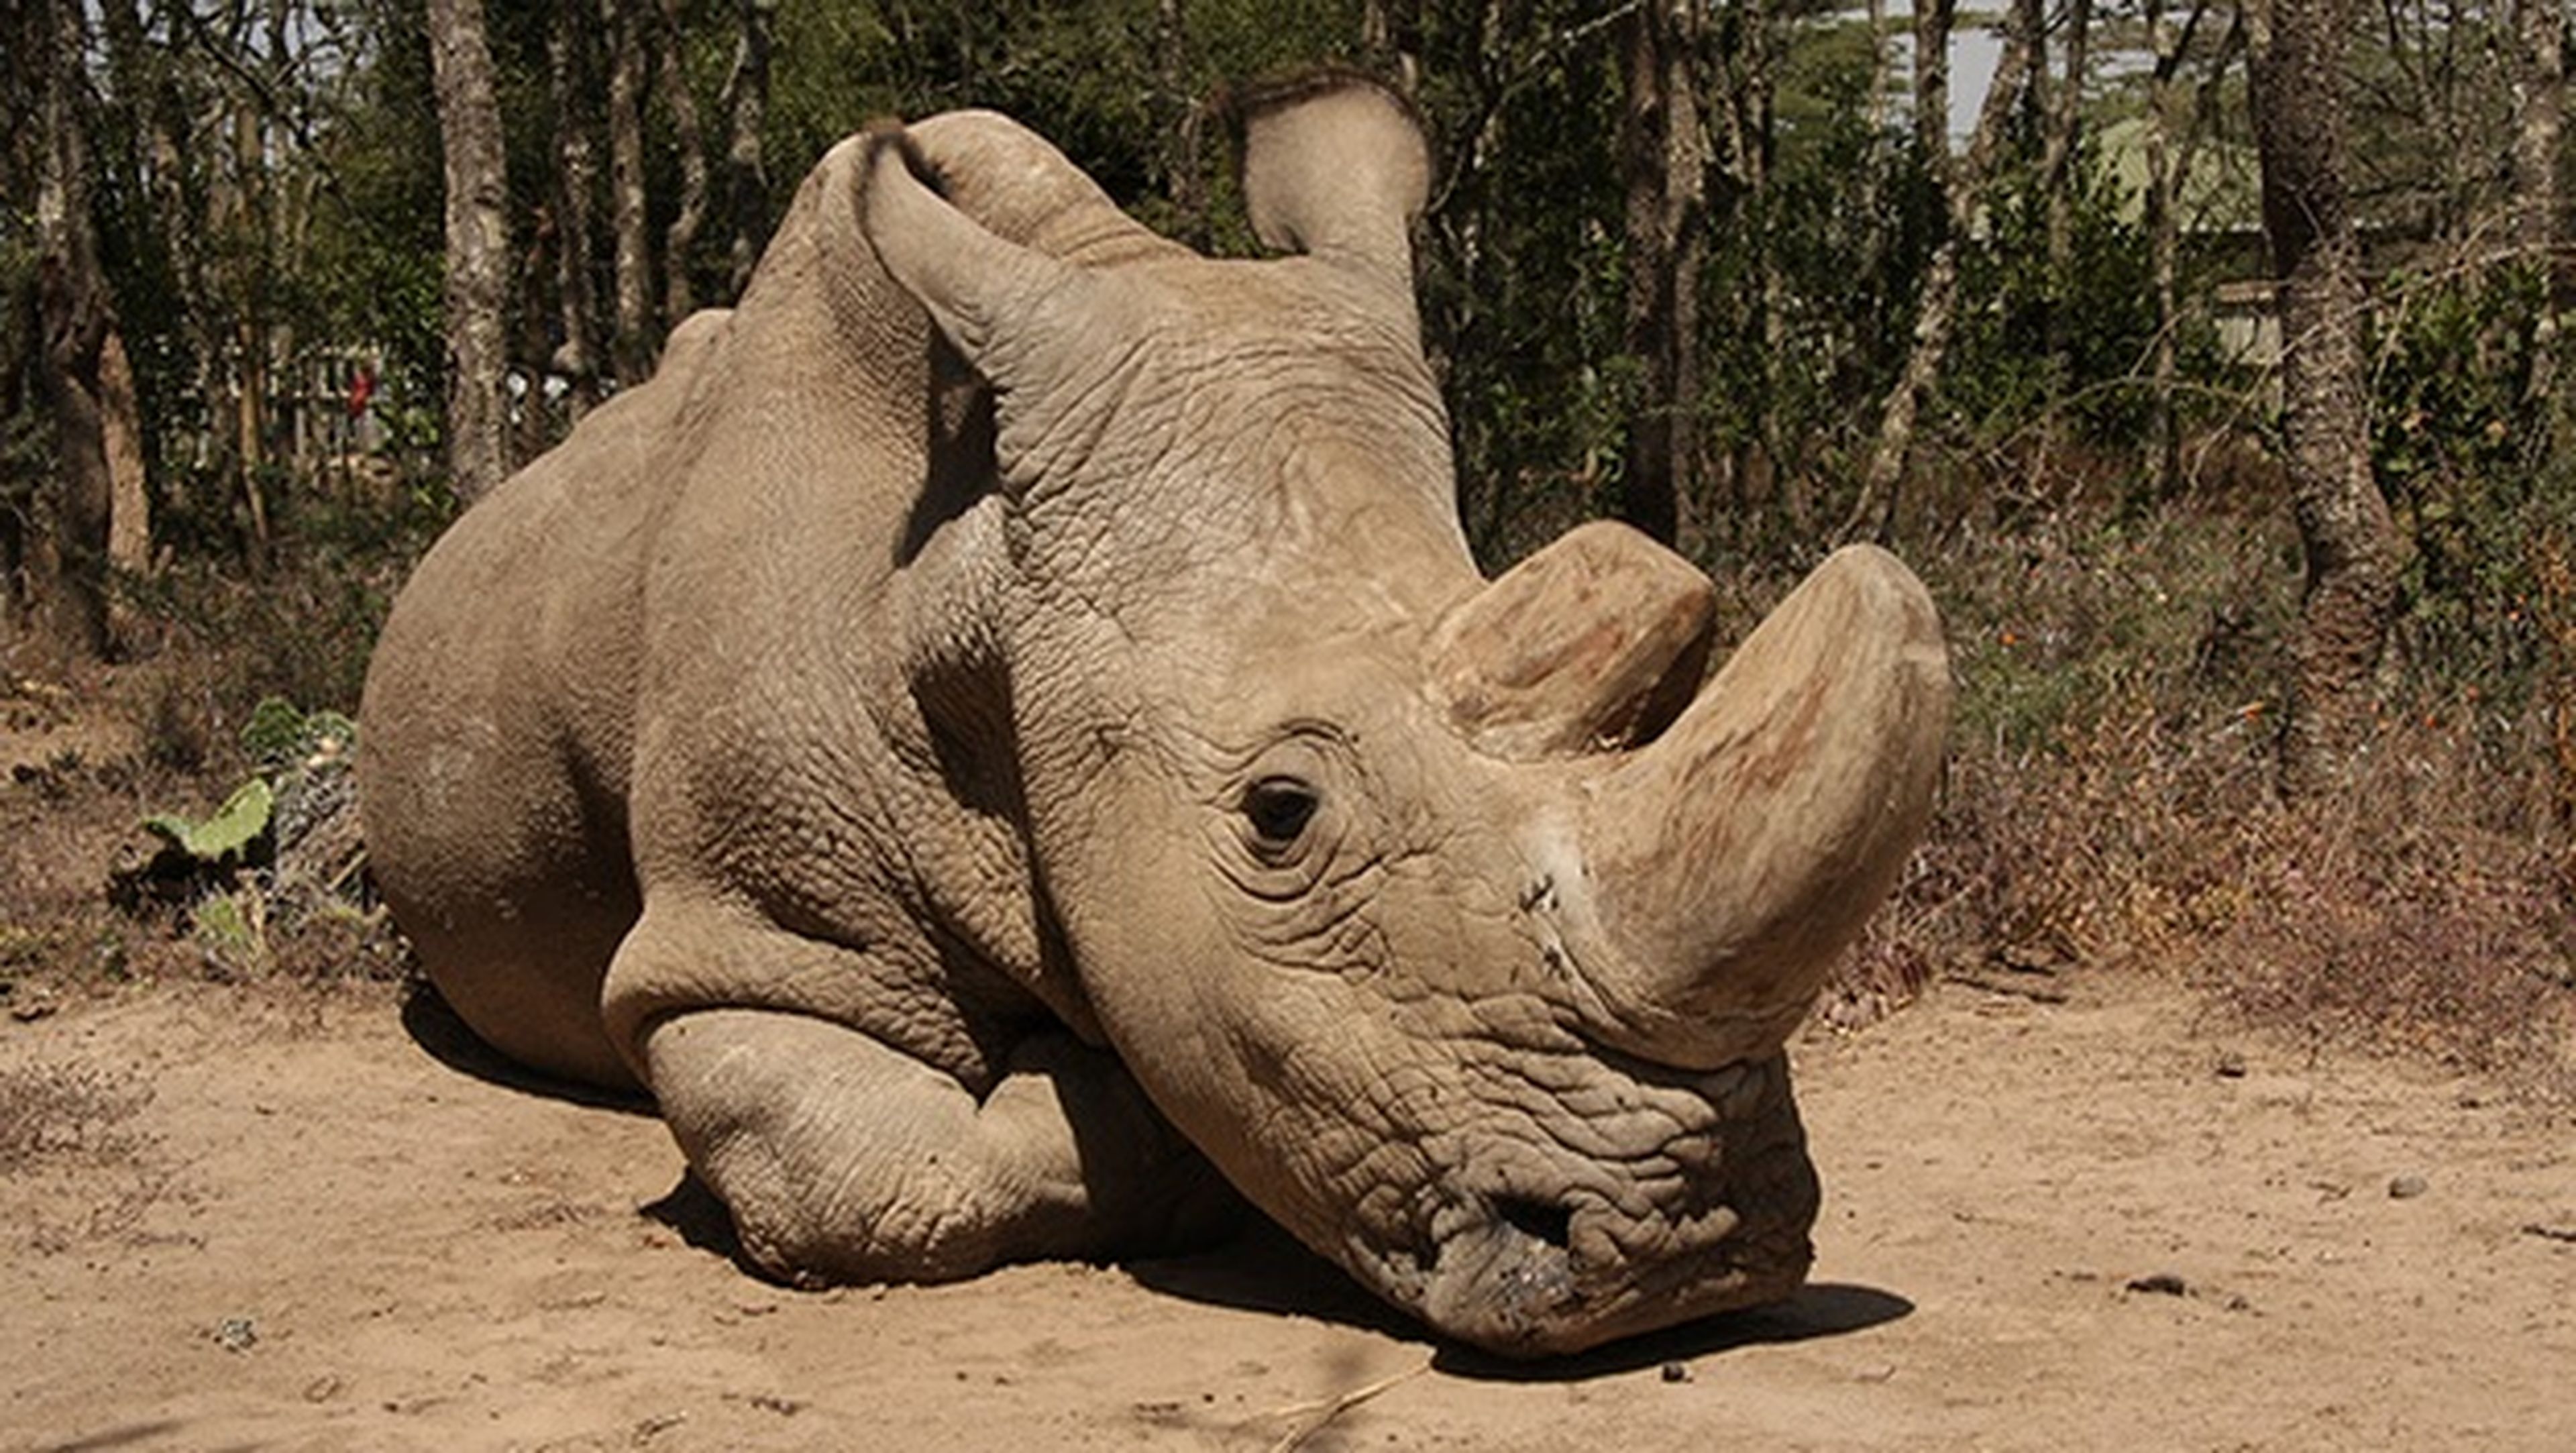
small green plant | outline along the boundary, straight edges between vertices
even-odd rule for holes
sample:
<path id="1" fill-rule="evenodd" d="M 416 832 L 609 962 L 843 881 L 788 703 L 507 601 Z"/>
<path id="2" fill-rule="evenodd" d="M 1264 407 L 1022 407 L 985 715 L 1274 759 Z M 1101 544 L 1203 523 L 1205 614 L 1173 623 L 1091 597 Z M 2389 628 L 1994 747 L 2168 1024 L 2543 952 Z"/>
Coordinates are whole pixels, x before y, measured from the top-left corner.
<path id="1" fill-rule="evenodd" d="M 350 938 L 344 919 L 370 916 L 343 898 L 357 880 L 362 858 L 353 823 L 356 724 L 342 713 L 326 710 L 305 712 L 281 697 L 259 701 L 241 733 L 241 743 L 255 770 L 212 814 L 200 820 L 173 813 L 154 814 L 142 824 L 165 842 L 151 872 L 157 879 L 179 882 L 188 926 L 209 971 L 219 977 L 255 976 L 281 960 L 273 936 L 327 920 L 340 938 Z"/>
<path id="2" fill-rule="evenodd" d="M 156 813 L 145 818 L 142 825 L 184 856 L 207 868 L 218 868 L 228 860 L 240 861 L 268 831 L 274 814 L 275 794 L 266 778 L 254 776 L 237 788 L 215 812 L 201 820 L 173 813 Z"/>

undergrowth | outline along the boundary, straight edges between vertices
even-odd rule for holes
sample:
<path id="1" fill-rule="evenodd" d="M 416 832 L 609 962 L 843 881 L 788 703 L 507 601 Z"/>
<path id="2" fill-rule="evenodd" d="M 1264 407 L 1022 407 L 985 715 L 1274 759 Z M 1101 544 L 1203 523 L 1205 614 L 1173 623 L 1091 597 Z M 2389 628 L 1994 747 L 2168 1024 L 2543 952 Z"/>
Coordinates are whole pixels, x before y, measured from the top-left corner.
<path id="1" fill-rule="evenodd" d="M 2427 630 L 2428 601 L 2415 597 L 2378 682 L 2377 730 L 2339 789 L 2288 803 L 2275 790 L 2278 683 L 2301 581 L 2289 511 L 2256 501 L 2128 514 L 2113 504 L 2068 507 L 2001 532 L 1968 526 L 1902 549 L 1941 599 L 1959 690 L 1948 773 L 1927 841 L 1849 973 L 1868 992 L 1899 999 L 1933 975 L 2049 974 L 2081 964 L 2179 972 L 2249 1019 L 2310 1039 L 2398 1051 L 2576 1096 L 2576 854 L 2570 832 L 2576 782 L 2566 640 L 2551 640 L 2552 621 L 2576 618 L 2576 573 L 2550 574 L 2558 547 L 2543 530 L 2529 538 L 2522 614 L 2496 621 L 2521 634 L 2503 650 L 2458 652 L 2453 612 Z"/>

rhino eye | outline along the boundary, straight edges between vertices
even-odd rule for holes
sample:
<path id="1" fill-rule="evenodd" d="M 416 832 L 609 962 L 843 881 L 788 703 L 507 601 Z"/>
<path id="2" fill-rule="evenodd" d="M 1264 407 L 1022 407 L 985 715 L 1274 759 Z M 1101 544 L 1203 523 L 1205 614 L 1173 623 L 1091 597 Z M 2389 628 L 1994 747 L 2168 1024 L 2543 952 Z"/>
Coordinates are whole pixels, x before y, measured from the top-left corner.
<path id="1" fill-rule="evenodd" d="M 1295 777 L 1269 776 L 1256 781 L 1246 790 L 1241 811 L 1263 847 L 1282 848 L 1293 845 L 1306 829 L 1320 804 L 1316 789 Z"/>

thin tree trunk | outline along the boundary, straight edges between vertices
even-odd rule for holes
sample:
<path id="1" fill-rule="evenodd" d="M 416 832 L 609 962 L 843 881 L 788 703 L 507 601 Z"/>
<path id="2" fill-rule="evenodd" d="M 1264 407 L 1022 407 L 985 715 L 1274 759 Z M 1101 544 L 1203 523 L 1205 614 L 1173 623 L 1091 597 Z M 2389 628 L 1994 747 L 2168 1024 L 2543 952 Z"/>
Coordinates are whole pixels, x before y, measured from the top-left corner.
<path id="1" fill-rule="evenodd" d="M 145 444 L 130 359 L 120 333 L 111 327 L 102 340 L 99 361 L 99 395 L 104 453 L 110 481 L 110 505 L 107 549 L 109 565 L 117 572 L 140 577 L 151 569 L 151 515 Z"/>
<path id="2" fill-rule="evenodd" d="M 1699 63 L 1706 25 L 1701 0 L 1648 0 L 1624 22 L 1625 97 L 1619 150 L 1626 189 L 1626 344 L 1642 375 L 1629 429 L 1622 482 L 1621 517 L 1667 545 L 1676 540 L 1683 499 L 1696 497 L 1698 453 L 1696 422 L 1699 382 L 1699 275 L 1706 253 L 1705 216 L 1709 142 L 1699 105 Z"/>
<path id="3" fill-rule="evenodd" d="M 1189 78 L 1191 71 L 1186 13 L 1183 0 L 1157 0 L 1155 72 L 1155 108 L 1161 143 L 1158 149 L 1165 193 L 1177 215 L 1179 239 L 1197 246 L 1205 243 L 1207 218 L 1202 184 L 1201 117 Z"/>
<path id="4" fill-rule="evenodd" d="M 739 30 L 735 60 L 724 91 L 723 108 L 729 117 L 730 137 L 725 171 L 732 234 L 730 251 L 732 292 L 738 297 L 748 283 L 768 237 L 769 204 L 762 135 L 770 80 L 770 57 L 777 0 L 738 0 Z"/>
<path id="5" fill-rule="evenodd" d="M 2567 22 L 2562 0 L 2516 0 L 2517 53 L 2514 71 L 2515 137 L 2512 158 L 2516 245 L 2543 271 L 2544 295 L 2532 327 L 2530 372 L 2525 403 L 2541 421 L 2534 447 L 2536 458 L 2552 459 L 2562 451 L 2567 430 L 2566 410 L 2557 395 L 2559 312 L 2567 292 L 2567 270 L 2560 255 L 2560 193 L 2558 171 L 2564 122 Z"/>
<path id="6" fill-rule="evenodd" d="M 2066 0 L 2062 78 L 2049 99 L 2039 181 L 2045 203 L 2048 274 L 2046 337 L 2050 366 L 2047 382 L 2047 406 L 2041 431 L 2043 451 L 2053 444 L 2064 402 L 2064 385 L 2073 368 L 2069 347 L 2068 285 L 2073 274 L 2073 165 L 2082 137 L 2084 91 L 2089 67 L 2091 0 Z"/>
<path id="7" fill-rule="evenodd" d="M 641 0 L 599 0 L 598 17 L 611 45 L 608 97 L 608 121 L 614 249 L 615 324 L 609 353 L 619 387 L 633 387 L 649 376 L 656 350 L 653 316 L 654 295 L 646 187 L 642 108 L 647 77 Z"/>
<path id="8" fill-rule="evenodd" d="M 236 483 L 249 525 L 253 558 L 264 560 L 272 542 L 261 471 L 264 454 L 268 362 L 264 320 L 268 174 L 258 113 L 251 100 L 239 101 L 233 117 L 234 175 L 241 233 L 260 242 L 237 279 L 238 311 L 234 319 L 234 451 Z"/>
<path id="9" fill-rule="evenodd" d="M 1921 403 L 1936 383 L 1955 329 L 1960 249 L 1969 235 L 1995 162 L 2005 122 L 2023 95 L 2040 21 L 2038 0 L 2014 0 L 1997 66 L 1964 158 L 1950 173 L 1945 190 L 1945 231 L 1926 267 L 1910 353 L 1897 381 L 1882 400 L 1877 433 L 1854 510 L 1841 531 L 1842 538 L 1882 535 L 1893 521 L 1900 479 L 1913 441 Z"/>
<path id="10" fill-rule="evenodd" d="M 549 77 L 555 124 L 554 146 L 556 165 L 552 236 L 556 277 L 556 315 L 561 336 L 548 365 L 567 379 L 569 412 L 576 422 L 599 400 L 601 367 L 597 294 L 592 267 L 592 220 L 598 173 L 590 100 L 592 94 L 585 8 L 578 0 L 560 0 L 548 36 Z"/>
<path id="11" fill-rule="evenodd" d="M 657 33 L 662 94 L 669 109 L 679 153 L 680 193 L 676 212 L 665 233 L 663 259 L 665 275 L 664 322 L 674 327 L 696 307 L 689 262 L 707 215 L 709 182 L 707 153 L 703 123 L 685 65 L 679 0 L 659 0 Z"/>
<path id="12" fill-rule="evenodd" d="M 1725 159 L 1734 192 L 1715 225 L 1720 236 L 1741 238 L 1754 252 L 1757 286 L 1753 306 L 1763 346 L 1756 361 L 1755 441 L 1730 462 L 1730 498 L 1738 511 L 1749 511 L 1758 497 L 1768 497 L 1775 487 L 1791 528 L 1802 536 L 1812 525 L 1803 471 L 1788 469 L 1778 383 L 1787 345 L 1787 286 L 1766 223 L 1776 153 L 1774 18 L 1771 0 L 1738 0 L 1717 14 L 1716 74 L 1722 89 L 1716 108 L 1724 123 Z M 1873 0 L 1873 115 L 1887 81 L 1884 0 Z M 1874 215 L 1877 198 L 1865 192 L 1856 209 Z"/>
<path id="13" fill-rule="evenodd" d="M 1414 95 L 1419 89 L 1421 64 L 1420 0 L 1367 0 L 1363 7 L 1362 52 L 1384 69 L 1390 79 L 1407 95 Z"/>
<path id="14" fill-rule="evenodd" d="M 2263 220 L 2276 271 L 2283 352 L 2280 375 L 2286 460 L 2307 567 L 2301 619 L 2292 647 L 2281 744 L 2280 786 L 2294 800 L 2334 787 L 2368 736 L 2371 720 L 2369 689 L 2394 612 L 2402 547 L 2372 474 L 2362 339 L 2363 290 L 2356 239 L 2345 193 L 2344 50 L 2349 29 L 2349 0 L 2248 0 L 2249 100 L 2262 175 Z"/>
<path id="15" fill-rule="evenodd" d="M 508 281 L 505 157 L 481 0 L 426 0 L 444 160 L 446 261 L 445 312 L 451 355 L 447 415 L 451 489 L 468 505 L 485 495 L 509 473 L 504 378 L 507 364 L 505 307 Z"/>
<path id="16" fill-rule="evenodd" d="M 2180 439 L 2174 398 L 2178 376 L 2180 177 L 2173 163 L 2176 91 L 2175 76 L 2191 30 L 2201 12 L 2198 6 L 2179 31 L 2170 23 L 2163 0 L 2146 0 L 2144 17 L 2153 58 L 2143 148 L 2146 173 L 2142 218 L 2148 235 L 2155 320 L 2151 354 L 2150 449 L 2153 494 L 2159 499 L 2170 499 L 2180 480 Z"/>
<path id="17" fill-rule="evenodd" d="M 128 389 L 125 420 L 115 420 L 103 372 L 117 326 L 90 212 L 83 9 L 75 0 L 49 0 L 33 39 L 45 49 L 37 64 L 42 135 L 35 223 L 39 252 L 37 287 L 37 372 L 53 426 L 58 472 L 49 502 L 53 531 L 45 557 L 44 626 L 55 648 L 68 656 L 101 660 L 112 648 L 108 607 L 109 540 L 116 482 L 113 455 L 120 437 L 137 436 Z"/>
<path id="18" fill-rule="evenodd" d="M 1924 169 L 1937 186 L 1945 185 L 1949 172 L 1948 113 L 1948 48 L 1955 15 L 1955 0 L 1914 0 L 1913 11 L 1915 102 L 1913 116 L 1916 149 Z"/>

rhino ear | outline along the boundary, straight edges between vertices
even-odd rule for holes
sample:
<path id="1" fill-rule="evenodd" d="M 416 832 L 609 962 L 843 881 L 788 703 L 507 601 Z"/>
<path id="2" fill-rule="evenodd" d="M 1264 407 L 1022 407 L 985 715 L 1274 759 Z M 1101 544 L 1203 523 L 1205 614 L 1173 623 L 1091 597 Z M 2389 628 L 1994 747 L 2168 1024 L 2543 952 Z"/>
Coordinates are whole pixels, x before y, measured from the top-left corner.
<path id="1" fill-rule="evenodd" d="M 1426 141 L 1411 107 L 1393 92 L 1354 73 L 1326 72 L 1236 97 L 1231 105 L 1242 127 L 1242 185 L 1251 222 L 1262 242 L 1279 249 L 1299 250 L 1329 261 L 1358 263 L 1411 289 L 1411 228 L 1427 201 L 1430 171 Z"/>
<path id="2" fill-rule="evenodd" d="M 1085 280 L 1077 267 L 999 237 L 947 202 L 927 179 L 936 171 L 901 128 L 888 123 L 867 134 L 856 207 L 861 228 L 888 274 L 926 310 L 938 330 L 965 360 L 999 388 L 1012 388 L 1018 352 L 1009 346 L 1015 320 L 1024 319 L 1038 300 L 1078 290 Z"/>

